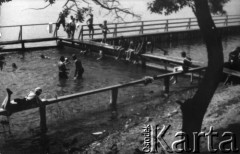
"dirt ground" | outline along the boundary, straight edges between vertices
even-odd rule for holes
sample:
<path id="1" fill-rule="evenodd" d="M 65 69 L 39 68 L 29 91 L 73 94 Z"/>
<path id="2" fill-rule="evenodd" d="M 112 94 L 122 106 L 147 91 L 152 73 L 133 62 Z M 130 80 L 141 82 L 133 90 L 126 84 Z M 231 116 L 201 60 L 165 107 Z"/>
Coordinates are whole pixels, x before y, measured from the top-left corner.
<path id="1" fill-rule="evenodd" d="M 173 143 L 172 142 L 174 138 L 174 134 L 181 129 L 181 112 L 178 104 L 174 103 L 176 99 L 185 99 L 192 96 L 195 90 L 187 90 L 180 94 L 178 93 L 173 93 L 170 97 L 165 99 L 166 103 L 163 108 L 159 108 L 158 100 L 153 100 L 147 104 L 145 108 L 143 109 L 146 114 L 144 115 L 140 114 L 136 115 L 140 120 L 136 120 L 132 117 L 125 117 L 128 119 L 122 131 L 115 132 L 106 136 L 103 140 L 96 141 L 89 146 L 84 152 L 94 154 L 101 153 L 116 154 L 114 153 L 123 154 L 138 154 L 142 153 L 143 143 L 143 127 L 149 124 L 154 125 L 158 124 L 161 126 L 170 124 L 171 127 L 165 138 L 167 142 Z M 209 106 L 208 110 L 206 114 L 203 122 L 202 131 L 206 133 L 209 132 L 210 125 L 215 129 L 213 130 L 219 132 L 220 136 L 224 131 L 234 132 L 237 136 L 236 139 L 240 139 L 239 133 L 240 119 L 240 113 L 239 115 L 240 103 L 239 105 L 240 98 L 239 94 L 240 90 L 240 86 L 225 86 L 221 85 L 216 92 Z M 202 152 L 207 152 L 206 140 L 201 140 Z M 214 141 L 215 148 L 221 139 L 219 139 Z M 167 153 L 160 149 L 158 153 Z M 119 118 L 122 119 L 121 115 Z"/>

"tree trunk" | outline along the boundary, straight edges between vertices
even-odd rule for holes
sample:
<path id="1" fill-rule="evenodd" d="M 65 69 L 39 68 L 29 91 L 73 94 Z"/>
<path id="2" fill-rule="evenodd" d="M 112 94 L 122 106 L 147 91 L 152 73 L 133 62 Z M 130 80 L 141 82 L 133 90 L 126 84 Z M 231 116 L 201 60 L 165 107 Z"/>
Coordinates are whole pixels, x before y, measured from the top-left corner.
<path id="1" fill-rule="evenodd" d="M 201 84 L 200 84 L 198 89 L 196 93 L 193 98 L 188 100 L 181 105 L 182 115 L 183 113 L 182 131 L 186 133 L 191 136 L 193 132 L 200 132 L 204 116 L 207 110 L 209 104 L 214 94 L 214 93 L 218 86 L 222 72 L 223 66 L 223 51 L 222 47 L 221 38 L 213 21 L 210 12 L 207 0 L 194 0 L 195 4 L 195 10 L 194 12 L 196 16 L 203 38 L 206 44 L 207 51 L 208 57 L 208 66 Z M 192 138 L 190 138 L 190 143 L 192 142 Z"/>

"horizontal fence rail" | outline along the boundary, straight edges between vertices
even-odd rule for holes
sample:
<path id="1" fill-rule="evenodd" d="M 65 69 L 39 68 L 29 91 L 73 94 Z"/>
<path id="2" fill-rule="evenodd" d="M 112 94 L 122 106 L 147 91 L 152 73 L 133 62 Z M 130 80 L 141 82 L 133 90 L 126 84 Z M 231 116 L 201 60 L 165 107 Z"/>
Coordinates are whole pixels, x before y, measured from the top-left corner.
<path id="1" fill-rule="evenodd" d="M 2 30 L 2 34 L 3 33 L 5 29 L 11 31 L 7 31 L 7 33 L 18 33 L 17 38 L 15 37 L 17 36 L 13 36 L 10 40 L 15 40 L 13 41 L 19 40 L 17 41 L 28 40 L 33 39 L 46 38 L 52 35 L 52 37 L 57 37 L 56 23 L 41 23 L 39 24 L 31 24 L 17 25 L 13 25 L 1 26 L 0 24 L 0 33 Z M 9 39 L 8 39 L 4 40 L 5 41 L 9 41 Z M 6 34 L 8 36 L 7 38 L 10 36 Z"/>
<path id="2" fill-rule="evenodd" d="M 109 31 L 108 36 L 110 37 L 125 36 L 132 35 L 157 33 L 173 31 L 178 31 L 194 29 L 199 29 L 197 19 L 192 17 L 193 18 L 178 18 L 170 19 L 158 20 L 136 21 L 132 22 L 116 23 L 111 23 L 107 24 Z M 213 16 L 213 19 L 217 27 L 223 27 L 240 25 L 240 15 L 228 15 L 226 16 Z M 78 39 L 82 39 L 81 40 L 90 38 L 89 37 L 89 30 L 87 25 L 82 25 Z M 98 23 L 93 25 L 94 29 L 94 38 L 102 38 L 102 33 Z"/>

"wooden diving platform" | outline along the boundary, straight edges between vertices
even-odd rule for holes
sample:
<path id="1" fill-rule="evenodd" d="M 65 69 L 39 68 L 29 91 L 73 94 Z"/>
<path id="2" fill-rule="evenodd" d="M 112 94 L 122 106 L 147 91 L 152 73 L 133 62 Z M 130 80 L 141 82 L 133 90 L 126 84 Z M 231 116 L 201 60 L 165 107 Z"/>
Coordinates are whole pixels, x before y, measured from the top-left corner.
<path id="1" fill-rule="evenodd" d="M 161 61 L 169 63 L 172 63 L 178 65 L 183 65 L 183 58 L 176 57 L 166 56 L 157 55 L 149 54 L 142 54 L 143 57 L 148 60 L 154 60 Z M 190 66 L 194 67 L 198 67 L 200 65 L 197 65 L 197 63 L 199 64 L 200 62 L 195 61 L 191 61 L 194 63 Z"/>
<path id="2" fill-rule="evenodd" d="M 93 46 L 100 48 L 106 49 L 115 50 L 114 46 L 112 45 L 107 44 L 94 41 L 88 40 L 80 40 L 74 39 L 62 38 L 58 38 L 58 40 L 60 40 L 62 42 L 67 42 L 69 43 L 82 45 Z"/>

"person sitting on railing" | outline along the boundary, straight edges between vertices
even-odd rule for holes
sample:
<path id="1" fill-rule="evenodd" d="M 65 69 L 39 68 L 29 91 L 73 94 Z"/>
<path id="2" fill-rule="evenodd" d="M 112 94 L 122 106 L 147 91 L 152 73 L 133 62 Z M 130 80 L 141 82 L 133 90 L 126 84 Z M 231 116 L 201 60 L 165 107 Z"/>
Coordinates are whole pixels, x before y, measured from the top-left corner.
<path id="1" fill-rule="evenodd" d="M 89 14 L 90 16 L 90 18 L 85 22 L 88 24 L 89 32 L 89 38 L 93 39 L 94 33 L 93 20 L 93 14 Z M 91 36 L 92 36 L 92 37 L 91 38 Z"/>
<path id="2" fill-rule="evenodd" d="M 115 59 L 117 60 L 121 58 L 122 53 L 126 50 L 127 50 L 127 42 L 122 35 L 121 38 L 120 38 L 118 46 L 116 50 L 117 54 L 116 58 Z"/>
<path id="3" fill-rule="evenodd" d="M 184 57 L 183 61 L 183 65 L 182 66 L 178 66 L 173 68 L 173 72 L 177 72 L 182 71 L 187 72 L 192 63 L 191 60 L 192 59 L 186 56 L 186 52 L 182 51 L 184 52 L 181 52 L 181 55 L 183 59 Z M 178 83 L 177 82 L 177 77 L 176 79 L 173 75 L 171 78 L 171 80 L 174 80 L 173 83 L 174 84 Z"/>
<path id="4" fill-rule="evenodd" d="M 3 102 L 1 106 L 2 109 L 6 110 L 10 114 L 15 111 L 30 107 L 39 106 L 42 104 L 42 100 L 38 97 L 41 95 L 42 91 L 43 90 L 39 87 L 37 87 L 34 91 L 30 91 L 28 95 L 23 98 L 17 98 L 13 100 L 11 100 L 11 96 L 13 92 L 9 89 L 8 88 L 6 89 L 7 93 L 7 95 Z"/>

